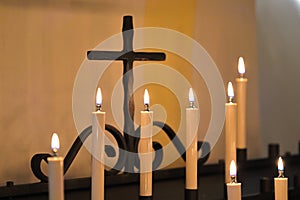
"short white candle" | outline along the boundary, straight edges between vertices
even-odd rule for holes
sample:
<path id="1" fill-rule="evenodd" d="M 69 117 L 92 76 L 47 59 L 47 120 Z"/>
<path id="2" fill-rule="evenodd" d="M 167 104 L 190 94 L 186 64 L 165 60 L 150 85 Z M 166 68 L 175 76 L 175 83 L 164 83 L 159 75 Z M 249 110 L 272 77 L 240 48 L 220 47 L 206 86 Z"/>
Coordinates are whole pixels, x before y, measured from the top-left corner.
<path id="1" fill-rule="evenodd" d="M 283 162 L 281 157 L 279 157 L 278 164 L 278 168 L 279 176 L 276 178 L 274 178 L 274 186 L 275 196 L 275 200 L 287 200 L 288 198 L 288 178 L 284 177 L 284 167 Z"/>
<path id="2" fill-rule="evenodd" d="M 194 94 L 192 88 L 190 88 L 189 93 L 189 97 L 190 107 L 186 109 L 186 142 L 188 146 L 187 145 L 186 156 L 186 189 L 193 190 L 197 190 L 198 186 L 197 181 L 198 176 L 197 175 L 197 162 L 198 158 L 197 151 L 197 140 L 198 142 L 197 134 L 199 119 L 199 109 L 194 106 Z"/>
<path id="3" fill-rule="evenodd" d="M 237 149 L 245 149 L 247 148 L 247 144 L 246 137 L 247 139 L 246 128 L 246 109 L 247 85 L 248 79 L 244 77 L 245 72 L 245 68 L 244 59 L 241 57 L 239 57 L 238 64 L 238 71 L 240 76 L 236 78 L 237 92 L 237 98 L 238 108 L 237 112 L 238 117 L 237 124 Z"/>
<path id="4" fill-rule="evenodd" d="M 96 111 L 92 113 L 92 179 L 91 177 L 92 185 L 92 193 L 91 191 L 92 200 L 104 200 L 104 185 L 105 167 L 103 163 L 104 161 L 104 142 L 105 120 L 105 112 L 101 111 L 102 101 L 102 97 L 101 90 L 102 89 L 98 88 L 96 96 Z"/>
<path id="5" fill-rule="evenodd" d="M 225 185 L 227 185 L 227 192 L 228 200 L 241 200 L 241 183 L 237 183 L 237 174 L 236 165 L 234 160 L 232 160 L 230 164 L 230 173 L 231 181 Z"/>
<path id="6" fill-rule="evenodd" d="M 230 163 L 233 159 L 236 163 L 236 139 L 237 119 L 237 104 L 232 102 L 232 100 L 234 96 L 234 92 L 233 87 L 231 82 L 229 82 L 228 85 L 228 94 L 229 100 L 227 104 L 226 102 L 226 111 L 225 132 L 225 144 L 226 142 L 225 151 L 225 183 L 227 183 L 231 180 L 229 175 L 230 169 Z"/>
<path id="7" fill-rule="evenodd" d="M 153 111 L 149 111 L 150 99 L 149 94 L 147 88 L 144 93 L 144 100 L 145 110 L 141 112 L 141 126 L 140 141 L 139 145 L 140 165 L 140 196 L 145 197 L 151 197 L 152 195 L 152 138 L 153 116 Z"/>
<path id="8" fill-rule="evenodd" d="M 52 157 L 48 157 L 47 162 L 48 160 L 48 176 L 49 200 L 64 200 L 64 185 L 63 168 L 63 164 L 64 158 L 62 157 L 57 156 L 57 151 L 58 151 L 60 147 L 58 135 L 54 132 L 52 136 L 51 146 L 54 156 Z"/>

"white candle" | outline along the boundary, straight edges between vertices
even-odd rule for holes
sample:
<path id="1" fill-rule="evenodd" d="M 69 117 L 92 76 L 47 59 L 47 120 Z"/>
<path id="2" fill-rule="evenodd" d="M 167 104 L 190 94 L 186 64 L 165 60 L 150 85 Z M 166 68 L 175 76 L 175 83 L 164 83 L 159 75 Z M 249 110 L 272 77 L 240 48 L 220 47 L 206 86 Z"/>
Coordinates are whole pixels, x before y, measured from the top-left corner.
<path id="1" fill-rule="evenodd" d="M 283 162 L 281 157 L 279 157 L 278 164 L 278 168 L 279 176 L 276 178 L 274 178 L 274 186 L 275 196 L 275 200 L 287 200 L 288 198 L 288 178 L 285 178 L 284 175 L 284 167 Z"/>
<path id="2" fill-rule="evenodd" d="M 147 89 L 146 88 L 144 95 L 144 100 L 145 110 L 141 112 L 141 126 L 140 141 L 139 145 L 140 165 L 140 196 L 145 197 L 151 197 L 152 195 L 152 138 L 153 116 L 153 111 L 149 110 L 150 99 L 149 94 Z"/>
<path id="3" fill-rule="evenodd" d="M 104 142 L 105 120 L 105 112 L 101 111 L 102 101 L 102 97 L 101 90 L 102 89 L 98 88 L 96 96 L 96 112 L 92 112 L 92 179 L 91 177 L 92 185 L 92 193 L 91 191 L 92 200 L 104 200 L 104 177 L 105 167 L 103 163 L 104 161 Z"/>
<path id="4" fill-rule="evenodd" d="M 241 56 L 238 61 L 238 68 L 239 76 L 236 80 L 237 88 L 237 97 L 238 109 L 237 114 L 238 112 L 237 129 L 237 144 L 236 144 L 238 149 L 245 149 L 247 148 L 246 133 L 246 101 L 247 85 L 248 79 L 244 77 L 245 71 L 245 67 L 244 60 Z"/>
<path id="5" fill-rule="evenodd" d="M 48 178 L 49 196 L 49 200 L 64 200 L 64 185 L 63 168 L 63 164 L 64 158 L 56 155 L 60 147 L 58 135 L 54 132 L 52 136 L 51 146 L 54 156 L 52 157 L 48 157 L 47 162 L 48 160 Z"/>
<path id="6" fill-rule="evenodd" d="M 187 145 L 186 156 L 186 189 L 193 190 L 197 190 L 198 186 L 197 181 L 197 162 L 198 158 L 197 151 L 197 143 L 198 139 L 197 136 L 197 132 L 199 120 L 199 110 L 194 105 L 194 96 L 192 88 L 190 88 L 189 93 L 189 97 L 190 107 L 186 109 L 186 142 L 188 146 Z"/>
<path id="7" fill-rule="evenodd" d="M 230 173 L 231 181 L 226 184 L 227 186 L 227 192 L 228 200 L 241 200 L 241 183 L 237 183 L 237 174 L 236 165 L 234 160 L 232 160 L 230 164 Z"/>
<path id="8" fill-rule="evenodd" d="M 230 168 L 229 169 L 230 163 L 233 159 L 236 163 L 236 136 L 237 122 L 236 124 L 237 118 L 236 118 L 237 113 L 236 108 L 237 110 L 237 104 L 232 102 L 234 95 L 233 87 L 231 82 L 229 82 L 228 85 L 228 94 L 229 100 L 227 104 L 226 102 L 226 112 L 225 133 L 225 144 L 226 142 L 225 151 L 225 181 L 226 183 L 230 182 L 230 178 L 229 174 Z"/>

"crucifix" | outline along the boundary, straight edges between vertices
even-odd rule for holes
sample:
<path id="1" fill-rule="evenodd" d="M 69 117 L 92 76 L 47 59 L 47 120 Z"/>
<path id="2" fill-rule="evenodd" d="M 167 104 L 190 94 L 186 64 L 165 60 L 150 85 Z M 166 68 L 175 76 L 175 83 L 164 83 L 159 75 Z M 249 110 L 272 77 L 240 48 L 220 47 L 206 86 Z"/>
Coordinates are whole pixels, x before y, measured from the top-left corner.
<path id="1" fill-rule="evenodd" d="M 133 51 L 133 37 L 134 33 L 133 26 L 132 16 L 123 16 L 123 26 L 122 30 L 123 42 L 123 49 L 120 51 L 87 51 L 87 58 L 90 60 L 116 60 L 123 61 L 123 79 L 122 79 L 124 94 L 123 108 L 124 118 L 124 128 L 123 130 L 124 136 L 127 146 L 129 152 L 137 153 L 136 145 L 136 141 L 137 137 L 134 134 L 135 132 L 133 120 L 134 118 L 134 110 L 133 85 L 134 78 L 133 77 L 133 61 L 161 61 L 165 60 L 165 53 L 153 52 L 137 52 Z M 134 158 L 128 157 L 125 167 L 125 171 L 133 171 L 134 163 Z M 126 72 L 128 74 L 125 76 Z"/>

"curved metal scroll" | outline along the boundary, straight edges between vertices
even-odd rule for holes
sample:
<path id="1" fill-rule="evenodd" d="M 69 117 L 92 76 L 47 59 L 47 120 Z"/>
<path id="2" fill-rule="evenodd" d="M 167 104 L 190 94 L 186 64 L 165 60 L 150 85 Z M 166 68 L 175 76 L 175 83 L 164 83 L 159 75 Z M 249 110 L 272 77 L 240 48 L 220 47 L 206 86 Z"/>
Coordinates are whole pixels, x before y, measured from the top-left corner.
<path id="1" fill-rule="evenodd" d="M 155 121 L 154 120 L 153 125 L 158 127 L 162 129 L 167 135 L 170 140 L 173 144 L 183 160 L 186 161 L 186 155 L 185 151 L 186 151 L 184 146 L 173 130 L 168 124 L 159 121 Z M 211 151 L 210 145 L 208 142 L 198 141 L 197 148 L 198 152 L 201 148 L 201 155 L 199 160 L 198 158 L 198 166 L 200 166 L 204 164 L 208 159 L 210 155 L 210 149 Z M 155 155 L 155 158 L 153 162 L 153 170 L 156 170 L 161 163 L 163 155 L 162 151 L 160 154 Z M 135 165 L 139 170 L 139 158 L 137 157 L 135 161 Z M 136 131 L 136 135 L 140 136 L 140 127 L 138 127 Z M 138 148 L 139 138 L 136 141 L 136 149 Z M 153 145 L 154 150 L 156 151 L 161 149 L 155 149 Z M 159 148 L 162 148 L 162 146 L 158 143 L 161 147 Z M 161 158 L 158 158 L 159 156 L 160 155 Z M 156 162 L 161 161 L 158 163 Z"/>
<path id="2" fill-rule="evenodd" d="M 89 126 L 81 132 L 74 142 L 64 159 L 64 175 L 68 170 L 83 144 L 89 135 L 91 135 L 92 131 L 92 126 Z M 53 156 L 48 153 L 42 153 L 40 154 L 36 154 L 32 157 L 31 162 L 31 168 L 33 173 L 36 177 L 37 178 L 43 182 L 47 182 L 48 181 L 48 177 L 43 173 L 41 169 L 41 165 L 42 161 L 43 161 L 47 162 L 47 158 Z M 115 128 L 112 126 L 108 124 L 105 125 L 105 130 L 106 130 L 111 133 L 116 140 L 118 145 L 121 149 L 127 149 L 126 144 L 121 133 Z M 126 161 L 126 156 L 120 156 L 117 162 L 114 167 L 118 168 L 120 166 L 124 165 L 125 159 Z M 107 173 L 114 174 L 118 173 L 118 171 L 112 170 L 111 170 Z"/>
<path id="3" fill-rule="evenodd" d="M 105 130 L 112 134 L 117 142 L 119 149 L 119 156 L 117 161 L 114 167 L 108 171 L 106 171 L 106 174 L 116 174 L 120 172 L 125 165 L 127 157 L 127 146 L 124 138 L 122 134 L 114 127 L 108 124 L 105 125 Z M 80 149 L 87 138 L 92 132 L 92 126 L 89 126 L 81 132 L 74 142 L 64 159 L 64 173 L 66 173 L 69 168 L 74 160 Z M 184 161 L 186 157 L 185 152 L 185 148 L 184 146 L 170 126 L 164 123 L 158 121 L 154 121 L 154 126 L 160 127 L 167 135 L 172 142 Z M 31 160 L 31 168 L 33 173 L 37 178 L 43 182 L 48 182 L 48 177 L 41 171 L 41 165 L 42 161 L 47 162 L 47 158 L 52 156 L 48 153 L 40 153 L 33 156 Z M 152 167 L 155 170 L 157 170 L 163 159 L 163 155 L 162 146 L 159 142 L 153 142 L 153 149 L 156 151 Z M 201 149 L 204 156 L 198 159 L 198 165 L 202 165 L 206 162 L 209 157 L 210 153 L 210 146 L 208 142 L 198 141 L 198 151 Z M 135 166 L 139 169 L 139 160 L 138 155 L 135 160 Z M 139 138 L 136 138 L 135 149 L 137 153 L 138 148 Z M 135 130 L 137 136 L 140 132 L 140 127 Z M 109 146 L 105 146 L 106 155 L 108 154 Z M 156 152 L 160 151 L 160 153 Z"/>

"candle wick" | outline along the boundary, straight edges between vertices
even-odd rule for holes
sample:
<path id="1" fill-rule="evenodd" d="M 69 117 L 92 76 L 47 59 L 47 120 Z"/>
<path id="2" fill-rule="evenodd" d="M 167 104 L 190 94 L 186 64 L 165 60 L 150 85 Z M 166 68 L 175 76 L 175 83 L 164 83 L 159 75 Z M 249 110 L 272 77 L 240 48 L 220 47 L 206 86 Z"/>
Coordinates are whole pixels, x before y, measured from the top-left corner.
<path id="1" fill-rule="evenodd" d="M 239 78 L 244 78 L 244 73 L 239 73 Z"/>
<path id="2" fill-rule="evenodd" d="M 231 95 L 229 98 L 229 103 L 232 103 L 233 101 L 233 97 Z"/>
<path id="3" fill-rule="evenodd" d="M 96 107 L 96 111 L 101 111 L 102 109 L 102 108 L 101 104 L 97 104 Z"/>
<path id="4" fill-rule="evenodd" d="M 144 111 L 150 111 L 149 108 L 149 104 L 144 104 Z"/>
<path id="5" fill-rule="evenodd" d="M 57 149 L 55 148 L 53 149 L 52 150 L 52 155 L 53 157 L 57 157 Z"/>
<path id="6" fill-rule="evenodd" d="M 190 108 L 195 108 L 194 101 L 190 101 Z"/>
<path id="7" fill-rule="evenodd" d="M 278 178 L 284 178 L 284 171 L 282 170 L 278 170 L 279 176 L 278 174 Z"/>
<path id="8" fill-rule="evenodd" d="M 237 183 L 236 176 L 232 175 L 231 178 L 231 183 Z"/>

